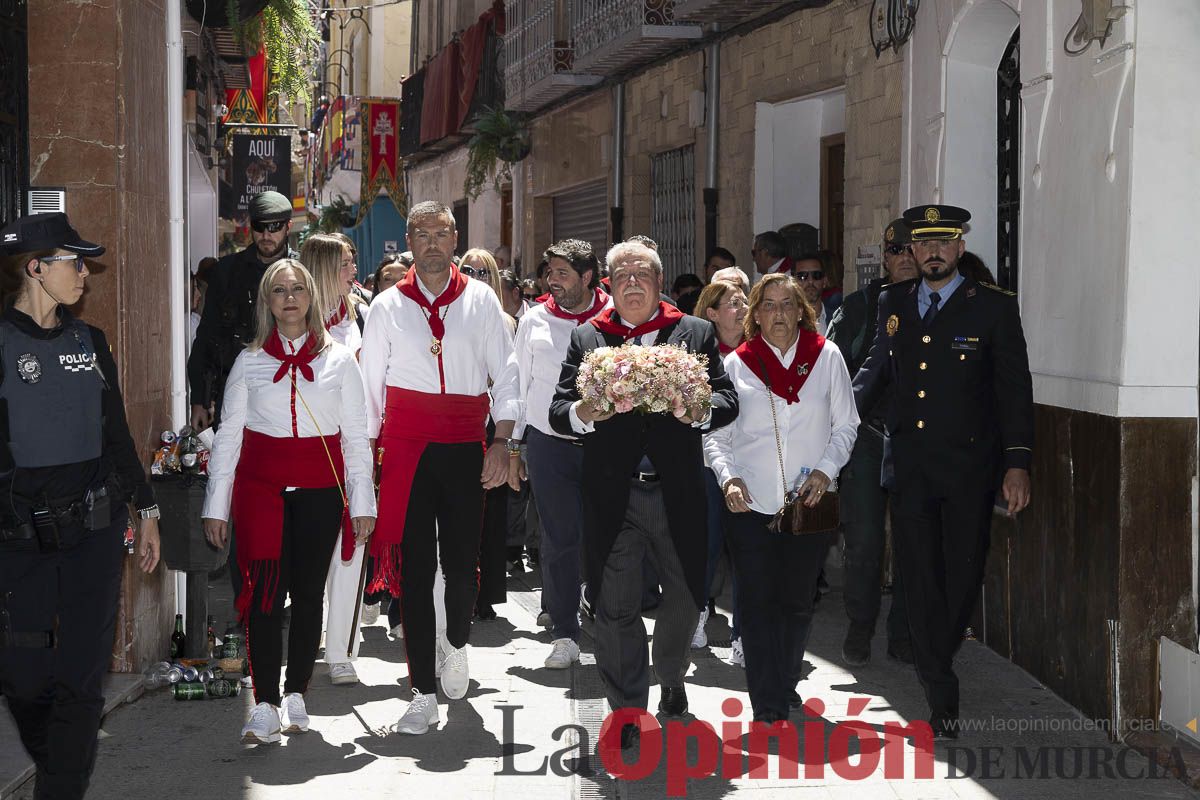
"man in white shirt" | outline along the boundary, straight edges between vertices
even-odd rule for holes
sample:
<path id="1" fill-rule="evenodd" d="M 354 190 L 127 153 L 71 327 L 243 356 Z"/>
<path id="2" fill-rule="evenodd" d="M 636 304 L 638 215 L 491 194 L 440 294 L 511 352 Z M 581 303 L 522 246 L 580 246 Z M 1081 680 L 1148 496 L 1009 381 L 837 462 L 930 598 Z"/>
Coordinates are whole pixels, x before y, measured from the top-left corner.
<path id="1" fill-rule="evenodd" d="M 516 347 L 524 414 L 515 427 L 514 438 L 526 440 L 530 482 L 537 487 L 534 498 L 542 526 L 540 553 L 543 605 L 550 617 L 553 644 L 544 666 L 553 669 L 565 669 L 578 659 L 580 576 L 580 544 L 582 533 L 582 495 L 583 445 L 578 438 L 558 435 L 549 424 L 549 411 L 573 331 L 610 305 L 609 296 L 599 288 L 599 265 L 590 243 L 568 238 L 553 245 L 544 252 L 551 298 L 528 309 L 517 330 Z"/>
<path id="2" fill-rule="evenodd" d="M 520 450 L 509 438 L 520 411 L 517 370 L 510 329 L 497 296 L 485 282 L 467 280 L 451 262 L 459 237 L 451 210 L 437 201 L 415 204 L 409 213 L 407 239 L 415 264 L 393 290 L 376 297 L 360 356 L 366 392 L 368 434 L 381 452 L 380 518 L 371 546 L 377 569 L 369 589 L 385 587 L 397 596 L 404 585 L 403 621 L 413 700 L 397 725 L 398 733 L 421 734 L 438 721 L 435 666 L 440 664 L 441 688 L 450 699 L 463 698 L 470 683 L 466 648 L 476 597 L 484 492 L 509 480 L 511 452 Z M 436 635 L 432 587 L 439 557 L 445 580 L 446 635 Z M 489 410 L 496 424 L 493 446 L 483 453 Z"/>
<path id="3" fill-rule="evenodd" d="M 584 442 L 583 473 L 584 569 L 596 612 L 596 659 L 611 709 L 647 709 L 650 678 L 645 627 L 640 615 L 645 555 L 650 555 L 663 590 L 656 617 L 653 651 L 654 670 L 661 688 L 659 711 L 670 716 L 684 715 L 689 707 L 683 683 L 700 608 L 708 603 L 705 583 L 706 547 L 693 544 L 707 529 L 701 434 L 732 422 L 739 404 L 720 359 L 715 330 L 710 322 L 686 315 L 661 301 L 662 263 L 657 253 L 641 243 L 624 242 L 608 252 L 614 306 L 573 331 L 550 412 L 550 423 L 557 434 L 582 436 Z M 575 383 L 579 367 L 590 350 L 628 343 L 643 345 L 672 344 L 706 356 L 713 403 L 709 411 L 692 410 L 678 419 L 669 414 L 601 413 L 582 401 Z M 627 717 L 619 729 L 622 748 L 634 746 L 639 737 L 638 724 Z"/>

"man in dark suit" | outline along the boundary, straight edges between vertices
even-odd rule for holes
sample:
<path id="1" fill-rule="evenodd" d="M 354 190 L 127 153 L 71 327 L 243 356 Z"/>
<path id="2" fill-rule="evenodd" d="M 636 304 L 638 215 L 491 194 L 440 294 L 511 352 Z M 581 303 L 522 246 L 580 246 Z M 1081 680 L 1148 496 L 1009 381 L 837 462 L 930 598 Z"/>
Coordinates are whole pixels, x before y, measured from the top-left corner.
<path id="1" fill-rule="evenodd" d="M 757 273 L 761 275 L 780 273 L 792 273 L 795 268 L 795 262 L 787 256 L 788 249 L 787 240 L 778 231 L 766 231 L 756 235 L 752 244 L 751 254 Z"/>
<path id="2" fill-rule="evenodd" d="M 892 491 L 895 550 L 909 614 L 915 664 L 928 700 L 935 737 L 955 738 L 959 713 L 959 687 L 952 663 L 980 591 L 989 540 L 992 510 L 999 485 L 1010 516 L 1029 504 L 1033 429 L 1031 377 L 1016 295 L 960 275 L 956 265 L 965 248 L 961 230 L 971 214 L 960 207 L 930 205 L 910 209 L 902 216 L 910 228 L 913 251 L 921 277 L 888 286 L 879 297 L 878 331 L 868 357 L 853 382 L 859 414 L 869 411 L 889 384 L 894 392 L 885 418 L 888 437 L 885 448 L 884 485 Z"/>
<path id="3" fill-rule="evenodd" d="M 687 700 L 683 682 L 699 611 L 706 603 L 705 568 L 706 503 L 696 501 L 704 492 L 702 433 L 728 424 L 737 416 L 737 396 L 722 366 L 715 330 L 710 322 L 682 314 L 659 299 L 663 284 L 662 267 L 658 254 L 640 243 L 623 242 L 607 253 L 614 307 L 573 331 L 550 412 L 550 424 L 557 433 L 583 438 L 583 503 L 585 571 L 596 614 L 596 659 L 612 709 L 647 709 L 650 679 L 645 627 L 641 618 L 643 556 L 648 555 L 658 575 L 663 595 L 656 614 L 653 661 L 661 692 L 659 711 L 673 717 L 687 712 Z M 675 344 L 706 357 L 713 395 L 711 410 L 693 409 L 680 419 L 668 414 L 602 413 L 581 401 L 575 378 L 585 356 L 595 348 L 627 344 Z M 637 725 L 624 725 L 620 743 L 627 748 L 637 740 Z"/>

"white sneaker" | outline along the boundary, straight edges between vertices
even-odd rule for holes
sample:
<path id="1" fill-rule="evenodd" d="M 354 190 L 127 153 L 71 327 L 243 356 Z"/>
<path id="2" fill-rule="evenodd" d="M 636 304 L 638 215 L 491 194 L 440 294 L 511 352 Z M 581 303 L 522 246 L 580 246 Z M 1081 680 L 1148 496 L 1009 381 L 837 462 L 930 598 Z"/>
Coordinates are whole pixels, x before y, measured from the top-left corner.
<path id="1" fill-rule="evenodd" d="M 436 694 L 422 694 L 413 689 L 413 698 L 405 712 L 398 721 L 395 727 L 396 732 L 405 734 L 418 735 L 426 733 L 431 725 L 439 722 L 439 718 Z"/>
<path id="2" fill-rule="evenodd" d="M 390 637 L 393 641 L 402 640 L 404 636 L 403 626 L 402 623 L 391 628 L 389 633 Z"/>
<path id="3" fill-rule="evenodd" d="M 359 680 L 352 662 L 329 663 L 329 670 L 330 680 L 333 685 L 348 685 L 357 684 Z"/>
<path id="4" fill-rule="evenodd" d="M 309 721 L 302 693 L 288 693 L 283 695 L 280 712 L 282 732 L 290 734 L 307 732 L 309 728 Z"/>
<path id="5" fill-rule="evenodd" d="M 281 729 L 279 711 L 275 706 L 262 701 L 255 706 L 248 721 L 242 729 L 241 742 L 245 744 L 261 744 L 278 743 L 281 739 Z"/>
<path id="6" fill-rule="evenodd" d="M 545 659 L 544 666 L 551 669 L 568 669 L 571 664 L 580 660 L 580 651 L 577 643 L 569 638 L 555 639 L 552 645 L 552 653 Z"/>
<path id="7" fill-rule="evenodd" d="M 466 647 L 460 648 L 454 648 L 443 635 L 441 646 L 445 656 L 439 675 L 441 687 L 445 695 L 450 699 L 460 699 L 465 696 L 469 685 L 469 668 Z"/>
<path id="8" fill-rule="evenodd" d="M 695 631 L 692 638 L 691 645 L 691 649 L 701 649 L 707 646 L 708 640 L 705 628 L 709 615 L 709 611 L 706 606 L 700 613 Z"/>
<path id="9" fill-rule="evenodd" d="M 731 652 L 728 663 L 731 665 L 745 668 L 745 660 L 740 637 L 731 641 Z"/>
<path id="10" fill-rule="evenodd" d="M 361 624 L 370 626 L 378 622 L 380 615 L 380 605 L 379 603 L 364 606 L 362 614 Z"/>

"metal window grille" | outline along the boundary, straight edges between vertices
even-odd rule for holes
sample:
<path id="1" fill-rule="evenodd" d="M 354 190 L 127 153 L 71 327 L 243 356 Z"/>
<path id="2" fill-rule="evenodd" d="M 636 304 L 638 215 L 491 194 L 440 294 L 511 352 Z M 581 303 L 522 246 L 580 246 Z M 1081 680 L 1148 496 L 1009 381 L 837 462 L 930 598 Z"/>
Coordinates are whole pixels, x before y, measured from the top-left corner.
<path id="1" fill-rule="evenodd" d="M 27 138 L 28 108 L 26 3 L 0 2 L 0 226 L 20 217 L 22 195 L 28 184 L 28 142 Z"/>
<path id="2" fill-rule="evenodd" d="M 650 235 L 658 245 L 658 251 L 664 265 L 664 284 L 669 287 L 672 281 L 682 273 L 695 272 L 697 268 L 695 253 L 695 187 L 694 146 L 690 145 L 651 156 L 652 219 Z"/>
<path id="3" fill-rule="evenodd" d="M 999 285 L 1012 291 L 1018 289 L 1018 263 L 1020 192 L 1020 172 L 1021 100 L 1019 27 L 1014 33 L 998 68 L 997 150 L 998 154 L 998 219 L 996 277 Z"/>
<path id="4" fill-rule="evenodd" d="M 607 182 L 601 181 L 552 197 L 553 240 L 559 241 L 568 237 L 590 242 L 598 259 L 603 263 L 608 247 L 609 240 L 608 223 L 609 214 Z"/>

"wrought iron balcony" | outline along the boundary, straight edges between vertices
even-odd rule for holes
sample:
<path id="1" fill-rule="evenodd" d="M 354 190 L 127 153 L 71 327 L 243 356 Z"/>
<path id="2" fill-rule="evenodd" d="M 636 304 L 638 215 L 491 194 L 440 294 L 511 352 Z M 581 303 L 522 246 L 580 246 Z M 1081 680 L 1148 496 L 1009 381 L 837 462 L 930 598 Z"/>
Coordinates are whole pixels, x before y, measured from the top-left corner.
<path id="1" fill-rule="evenodd" d="M 578 89 L 594 85 L 603 78 L 573 71 L 573 48 L 560 35 L 569 35 L 570 26 L 566 16 L 570 6 L 564 0 L 509 0 L 506 4 L 507 32 L 505 36 L 505 92 L 507 109 L 532 112 Z"/>
<path id="2" fill-rule="evenodd" d="M 571 0 L 576 69 L 587 72 L 608 74 L 653 60 L 689 41 L 702 37 L 701 25 L 681 24 L 676 21 L 675 0 Z"/>
<path id="3" fill-rule="evenodd" d="M 736 24 L 775 9 L 787 6 L 789 11 L 828 5 L 831 0 L 804 0 L 788 2 L 777 0 L 675 0 L 675 18 L 680 21 L 700 24 L 719 23 L 725 25 Z"/>

